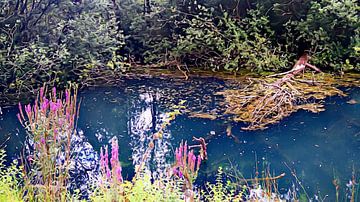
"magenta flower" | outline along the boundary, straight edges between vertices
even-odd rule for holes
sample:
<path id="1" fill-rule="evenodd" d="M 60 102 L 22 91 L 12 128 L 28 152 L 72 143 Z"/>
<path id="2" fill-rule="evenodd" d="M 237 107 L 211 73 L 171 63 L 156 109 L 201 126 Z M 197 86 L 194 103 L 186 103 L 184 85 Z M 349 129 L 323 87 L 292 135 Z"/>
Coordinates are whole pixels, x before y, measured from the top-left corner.
<path id="1" fill-rule="evenodd" d="M 178 175 L 181 179 L 183 177 L 183 173 L 180 171 L 177 173 L 180 175 Z"/>
<path id="2" fill-rule="evenodd" d="M 109 169 L 107 169 L 106 172 L 106 177 L 107 179 L 111 179 L 111 173 Z"/>
<path id="3" fill-rule="evenodd" d="M 50 109 L 53 113 L 54 112 L 57 110 L 57 106 L 55 102 L 54 104 L 51 100 L 50 103 Z"/>
<path id="4" fill-rule="evenodd" d="M 181 165 L 180 164 L 182 163 L 182 159 L 181 152 L 178 148 L 176 148 L 175 155 L 177 164 Z"/>
<path id="5" fill-rule="evenodd" d="M 197 158 L 197 172 L 199 170 L 201 162 L 201 155 L 198 155 Z"/>
<path id="6" fill-rule="evenodd" d="M 44 95 L 44 87 L 41 87 L 40 90 L 40 98 L 42 99 Z"/>
<path id="7" fill-rule="evenodd" d="M 18 105 L 19 111 L 22 118 L 23 120 L 24 118 L 24 117 L 21 103 L 19 101 Z"/>
<path id="8" fill-rule="evenodd" d="M 119 161 L 118 158 L 118 143 L 117 139 L 113 138 L 112 141 L 112 145 L 111 145 L 112 147 L 111 156 L 110 163 L 111 161 L 111 166 L 114 168 Z"/>
<path id="9" fill-rule="evenodd" d="M 58 109 L 61 109 L 63 107 L 61 99 L 57 99 L 57 104 L 56 102 Z"/>
<path id="10" fill-rule="evenodd" d="M 28 115 L 28 117 L 31 112 L 31 105 L 29 104 L 25 106 L 25 111 Z"/>
<path id="11" fill-rule="evenodd" d="M 53 87 L 52 91 L 53 89 L 53 97 L 56 98 L 56 87 Z"/>
<path id="12" fill-rule="evenodd" d="M 122 169 L 120 165 L 118 166 L 117 167 L 115 171 L 115 175 L 118 182 L 122 182 L 123 181 L 122 174 L 121 175 Z"/>
<path id="13" fill-rule="evenodd" d="M 45 112 L 47 109 L 49 105 L 49 100 L 45 98 L 42 103 L 41 106 L 41 111 Z"/>
<path id="14" fill-rule="evenodd" d="M 68 89 L 67 91 L 66 89 L 65 94 L 66 103 L 69 103 L 70 99 Z"/>
<path id="15" fill-rule="evenodd" d="M 185 140 L 184 148 L 183 146 L 184 152 L 184 157 L 187 153 L 187 142 Z"/>

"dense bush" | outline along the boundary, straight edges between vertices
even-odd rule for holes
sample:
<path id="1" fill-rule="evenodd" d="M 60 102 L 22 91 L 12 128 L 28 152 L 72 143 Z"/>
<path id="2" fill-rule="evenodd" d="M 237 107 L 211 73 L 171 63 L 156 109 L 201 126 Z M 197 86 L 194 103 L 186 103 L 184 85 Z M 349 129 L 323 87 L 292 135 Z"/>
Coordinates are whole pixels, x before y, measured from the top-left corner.
<path id="1" fill-rule="evenodd" d="M 0 0 L 0 69 L 1 73 L 0 78 L 0 88 L 3 95 L 31 91 L 45 81 L 56 83 L 62 83 L 68 80 L 80 80 L 87 76 L 92 72 L 101 70 L 123 68 L 122 58 L 116 53 L 123 44 L 123 36 L 121 30 L 118 29 L 115 12 L 117 8 L 111 1 L 103 0 L 95 0 L 73 1 L 69 0 L 61 1 L 54 0 L 38 1 L 20 1 Z"/>
<path id="2" fill-rule="evenodd" d="M 278 70 L 287 66 L 287 58 L 281 55 L 279 44 L 272 43 L 273 33 L 269 26 L 269 19 L 261 14 L 261 9 L 256 9 L 248 11 L 248 16 L 240 20 L 233 18 L 225 10 L 222 16 L 217 17 L 208 9 L 199 5 L 200 15 L 190 19 L 184 19 L 182 23 L 187 23 L 189 27 L 185 28 L 185 35 L 180 36 L 177 45 L 174 49 L 179 58 L 183 58 L 187 61 L 192 61 L 199 66 L 208 67 L 214 70 L 221 70 L 238 71 L 244 68 L 257 71 L 272 70 Z M 208 17 L 198 17 L 205 12 Z"/>
<path id="3" fill-rule="evenodd" d="M 359 56 L 360 40 L 359 36 L 360 32 L 359 3 L 355 0 L 335 1 L 331 0 L 311 1 L 311 6 L 307 13 L 306 18 L 299 21 L 293 21 L 292 24 L 295 25 L 295 31 L 299 33 L 297 37 L 298 40 L 307 47 L 307 49 L 311 52 L 313 57 L 312 62 L 317 65 L 325 67 L 332 70 L 350 70 L 355 69 L 360 70 L 359 61 Z"/>
<path id="4" fill-rule="evenodd" d="M 318 1 L 290 2 L 280 0 L 274 1 L 221 1 L 217 0 L 209 1 L 153 1 L 149 4 L 147 9 L 141 4 L 129 0 L 122 8 L 124 14 L 127 8 L 132 8 L 131 12 L 127 14 L 122 24 L 129 35 L 126 48 L 130 55 L 133 55 L 137 62 L 149 64 L 170 64 L 169 61 L 176 61 L 182 65 L 199 68 L 206 68 L 214 70 L 223 70 L 238 71 L 242 69 L 249 69 L 255 71 L 262 71 L 267 70 L 274 71 L 291 67 L 295 59 L 304 52 L 309 52 L 312 56 L 312 62 L 321 68 L 332 71 L 359 70 L 359 3 L 353 0 L 341 1 L 322 0 Z"/>

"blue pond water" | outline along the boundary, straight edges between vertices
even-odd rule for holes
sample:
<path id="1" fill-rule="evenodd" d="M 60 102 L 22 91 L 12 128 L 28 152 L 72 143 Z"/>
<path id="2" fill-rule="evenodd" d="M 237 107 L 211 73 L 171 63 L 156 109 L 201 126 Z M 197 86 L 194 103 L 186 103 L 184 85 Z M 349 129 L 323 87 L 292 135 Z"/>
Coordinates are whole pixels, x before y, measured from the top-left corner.
<path id="1" fill-rule="evenodd" d="M 229 121 L 229 117 L 224 116 L 216 120 L 212 120 L 197 118 L 191 118 L 185 114 L 177 117 L 165 131 L 163 139 L 156 141 L 154 151 L 147 164 L 148 169 L 160 174 L 171 163 L 175 147 L 183 140 L 187 140 L 191 145 L 193 136 L 206 138 L 208 143 L 208 161 L 201 166 L 199 184 L 206 179 L 212 179 L 220 165 L 225 170 L 231 169 L 230 163 L 241 171 L 246 179 L 254 176 L 256 162 L 260 169 L 265 161 L 269 165 L 272 172 L 276 174 L 286 173 L 285 177 L 279 180 L 280 191 L 285 193 L 295 180 L 286 164 L 295 171 L 309 195 L 319 194 L 333 198 L 335 193 L 332 181 L 335 177 L 339 178 L 344 188 L 351 176 L 353 170 L 359 174 L 360 168 L 360 104 L 347 104 L 348 100 L 353 99 L 360 103 L 360 89 L 356 88 L 344 89 L 349 96 L 344 98 L 334 97 L 326 99 L 326 111 L 316 114 L 300 111 L 292 115 L 279 123 L 263 131 L 244 131 L 240 129 L 244 124 Z M 165 117 L 166 112 L 170 111 L 169 107 L 186 99 L 185 107 L 194 111 L 221 113 L 224 109 L 220 104 L 223 100 L 221 96 L 214 96 L 213 94 L 224 89 L 236 87 L 237 83 L 213 79 L 194 79 L 187 81 L 172 79 L 140 79 L 138 80 L 125 80 L 123 84 L 110 88 L 96 88 L 86 89 L 80 92 L 81 102 L 80 117 L 78 121 L 78 131 L 84 136 L 74 149 L 81 162 L 76 166 L 88 176 L 97 168 L 93 163 L 97 157 L 101 146 L 108 144 L 110 139 L 115 136 L 119 139 L 120 157 L 123 168 L 123 175 L 130 178 L 133 174 L 133 165 L 139 162 L 149 143 L 151 134 L 158 130 Z M 24 139 L 25 132 L 18 123 L 16 116 L 17 107 L 2 107 L 0 118 L 0 142 L 5 142 L 9 160 L 15 158 L 19 155 Z M 226 136 L 226 129 L 231 125 L 233 137 Z"/>

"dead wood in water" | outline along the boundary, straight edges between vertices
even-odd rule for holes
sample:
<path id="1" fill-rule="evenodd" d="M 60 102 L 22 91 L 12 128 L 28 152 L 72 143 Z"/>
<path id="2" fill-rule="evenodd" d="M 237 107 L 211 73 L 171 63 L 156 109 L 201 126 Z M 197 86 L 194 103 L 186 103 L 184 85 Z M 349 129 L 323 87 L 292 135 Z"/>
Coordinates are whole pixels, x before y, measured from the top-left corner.
<path id="1" fill-rule="evenodd" d="M 293 113 L 301 109 L 317 113 L 325 110 L 322 100 L 329 96 L 337 95 L 346 96 L 342 91 L 333 86 L 335 83 L 331 76 L 323 73 L 316 75 L 312 73 L 304 73 L 306 66 L 318 72 L 322 72 L 317 68 L 307 63 L 307 55 L 303 55 L 290 71 L 283 73 L 273 75 L 268 77 L 256 79 L 250 78 L 246 87 L 242 89 L 228 90 L 218 93 L 224 96 L 228 107 L 226 113 L 235 115 L 234 120 L 249 123 L 247 127 L 241 129 L 250 130 L 265 129 L 270 124 L 276 123 Z"/>

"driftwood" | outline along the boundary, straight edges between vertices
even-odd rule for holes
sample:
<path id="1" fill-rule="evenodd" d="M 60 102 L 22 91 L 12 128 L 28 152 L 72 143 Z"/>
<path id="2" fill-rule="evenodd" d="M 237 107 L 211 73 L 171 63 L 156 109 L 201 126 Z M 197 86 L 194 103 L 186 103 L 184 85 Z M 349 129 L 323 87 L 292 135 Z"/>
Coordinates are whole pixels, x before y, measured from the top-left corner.
<path id="1" fill-rule="evenodd" d="M 199 143 L 198 145 L 193 145 L 189 146 L 189 149 L 196 148 L 200 148 L 200 155 L 202 160 L 207 160 L 207 144 L 204 138 L 200 137 L 200 138 L 193 137 L 193 141 L 195 141 Z"/>
<path id="2" fill-rule="evenodd" d="M 320 101 L 328 96 L 337 95 L 345 95 L 344 93 L 333 86 L 323 78 L 315 79 L 315 74 L 305 74 L 306 67 L 321 73 L 320 69 L 308 63 L 309 55 L 303 54 L 291 70 L 283 73 L 273 75 L 259 79 L 249 79 L 249 83 L 244 89 L 228 90 L 218 93 L 224 96 L 228 107 L 226 113 L 235 115 L 234 121 L 248 122 L 249 126 L 241 128 L 249 130 L 264 129 L 270 124 L 276 123 L 300 109 L 307 110 L 316 113 L 324 110 L 323 105 Z M 303 79 L 296 79 L 298 75 L 302 75 Z M 326 77 L 324 73 L 322 76 Z"/>

